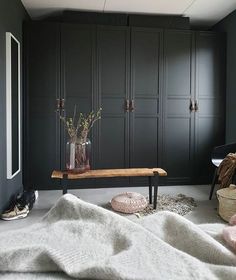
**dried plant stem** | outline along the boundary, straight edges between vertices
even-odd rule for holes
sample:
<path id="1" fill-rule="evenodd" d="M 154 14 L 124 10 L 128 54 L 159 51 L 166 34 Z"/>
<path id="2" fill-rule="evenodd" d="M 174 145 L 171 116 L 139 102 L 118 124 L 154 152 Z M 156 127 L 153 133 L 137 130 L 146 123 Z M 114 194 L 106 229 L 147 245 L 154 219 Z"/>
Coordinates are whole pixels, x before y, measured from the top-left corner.
<path id="1" fill-rule="evenodd" d="M 75 105 L 73 114 L 73 118 L 68 117 L 70 118 L 60 117 L 60 118 L 64 124 L 68 134 L 70 138 L 70 141 L 71 145 L 74 145 L 74 148 L 75 164 L 76 167 L 89 165 L 86 152 L 86 143 L 88 135 L 95 122 L 100 119 L 101 119 L 101 108 L 96 112 L 93 111 L 86 115 L 87 114 L 80 113 L 78 118 L 76 121 L 76 105 Z"/>

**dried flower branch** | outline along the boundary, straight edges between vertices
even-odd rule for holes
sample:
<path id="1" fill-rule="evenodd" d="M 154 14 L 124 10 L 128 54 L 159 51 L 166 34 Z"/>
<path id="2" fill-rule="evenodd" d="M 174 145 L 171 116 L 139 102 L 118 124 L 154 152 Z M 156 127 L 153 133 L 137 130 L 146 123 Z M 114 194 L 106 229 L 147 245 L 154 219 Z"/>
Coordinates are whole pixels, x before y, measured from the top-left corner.
<path id="1" fill-rule="evenodd" d="M 87 114 L 80 113 L 77 122 L 76 121 L 76 106 L 75 104 L 73 118 L 69 118 L 61 117 L 60 118 L 64 123 L 69 136 L 69 137 L 73 140 L 85 141 L 90 130 L 93 126 L 96 121 L 100 119 L 101 119 L 101 114 L 102 108 L 101 108 L 96 112 L 93 111 L 86 115 Z"/>

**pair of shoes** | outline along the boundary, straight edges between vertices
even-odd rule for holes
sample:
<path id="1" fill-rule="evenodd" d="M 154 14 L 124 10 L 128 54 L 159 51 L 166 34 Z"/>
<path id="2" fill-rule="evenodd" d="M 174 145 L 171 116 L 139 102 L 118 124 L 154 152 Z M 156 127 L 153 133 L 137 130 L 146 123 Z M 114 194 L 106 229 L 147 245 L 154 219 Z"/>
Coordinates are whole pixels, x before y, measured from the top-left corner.
<path id="1" fill-rule="evenodd" d="M 18 204 L 23 207 L 27 205 L 28 205 L 30 211 L 32 209 L 36 199 L 36 194 L 35 196 L 36 192 L 33 190 L 24 190 L 23 192 L 17 195 L 16 200 L 16 204 Z"/>
<path id="2" fill-rule="evenodd" d="M 24 218 L 27 217 L 27 216 L 29 212 L 33 207 L 35 201 L 38 196 L 38 192 L 37 191 L 29 190 L 24 190 L 24 191 L 14 196 L 10 201 L 9 207 L 2 213 L 1 218 L 2 219 L 7 221 Z"/>
<path id="3" fill-rule="evenodd" d="M 3 213 L 2 212 L 1 219 L 2 219 L 7 221 L 19 219 L 27 217 L 28 213 L 29 213 L 29 209 L 28 205 L 27 205 L 23 207 L 19 205 L 16 204 L 13 209 L 7 210 Z"/>

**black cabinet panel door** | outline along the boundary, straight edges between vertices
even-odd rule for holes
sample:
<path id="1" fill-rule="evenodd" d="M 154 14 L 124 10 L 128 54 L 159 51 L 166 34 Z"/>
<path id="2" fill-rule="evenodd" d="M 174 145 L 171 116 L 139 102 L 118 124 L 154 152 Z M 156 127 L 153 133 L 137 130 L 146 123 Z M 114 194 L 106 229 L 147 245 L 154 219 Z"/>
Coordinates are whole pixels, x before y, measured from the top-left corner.
<path id="1" fill-rule="evenodd" d="M 25 147 L 24 170 L 24 182 L 25 188 L 45 189 L 52 188 L 60 188 L 60 183 L 50 179 L 52 170 L 60 168 L 59 123 L 59 115 L 56 111 L 56 100 L 60 94 L 59 72 L 60 58 L 60 27 L 58 24 L 34 23 L 35 24 L 25 25 L 26 43 L 26 59 L 27 63 L 26 72 L 26 82 L 25 86 L 27 97 L 25 100 L 25 139 L 24 143 Z"/>
<path id="2" fill-rule="evenodd" d="M 95 57 L 94 59 L 95 51 L 95 31 L 93 27 L 85 25 L 67 24 L 63 24 L 61 30 L 61 81 L 62 91 L 61 96 L 65 101 L 65 109 L 61 114 L 67 117 L 72 117 L 76 106 L 77 118 L 78 118 L 80 112 L 87 114 L 92 110 L 92 99 L 94 91 L 94 65 Z M 65 144 L 68 139 L 67 131 L 63 131 L 62 136 L 62 145 L 61 149 L 62 153 L 62 165 L 65 166 Z M 90 133 L 89 137 L 93 143 L 92 133 Z M 91 165 L 93 165 L 92 158 L 91 160 Z"/>
<path id="3" fill-rule="evenodd" d="M 98 134 L 98 142 L 96 160 L 96 168 L 124 168 L 129 166 L 128 149 L 128 118 L 129 116 L 125 109 L 125 102 L 128 98 L 129 90 L 129 29 L 125 27 L 116 27 L 100 26 L 97 30 L 97 44 L 98 66 L 98 103 L 101 108 L 102 106 L 102 118 L 98 125 L 99 129 Z"/>
<path id="4" fill-rule="evenodd" d="M 133 102 L 134 107 L 130 114 L 130 127 L 131 131 L 130 140 L 130 167 L 153 167 L 158 166 L 158 160 L 159 126 L 160 109 L 159 108 L 160 75 L 161 69 L 160 65 L 161 45 L 161 38 L 162 32 L 157 29 L 133 28 L 131 30 L 131 96 L 130 98 Z"/>
<path id="5" fill-rule="evenodd" d="M 88 114 L 91 110 L 95 109 L 93 105 L 95 70 L 95 28 L 88 25 L 66 24 L 62 24 L 61 31 L 61 86 L 62 90 L 61 94 L 61 98 L 64 99 L 65 109 L 61 111 L 61 116 L 72 117 L 76 107 L 76 117 L 78 118 L 80 113 Z M 68 137 L 67 131 L 64 130 L 64 126 L 62 122 L 61 145 L 62 168 L 65 168 L 65 148 Z M 95 148 L 93 128 L 88 136 L 91 141 L 92 152 L 91 153 L 90 164 L 91 168 L 94 168 L 94 146 Z M 70 182 L 70 187 L 75 187 L 81 184 L 85 185 L 85 182 Z"/>
<path id="6" fill-rule="evenodd" d="M 201 183 L 210 182 L 213 172 L 213 167 L 211 163 L 211 153 L 214 147 L 218 145 L 224 144 L 224 126 L 225 104 L 225 82 L 224 39 L 221 34 L 218 34 L 210 32 L 196 32 L 196 95 L 197 109 L 195 114 L 196 122 L 195 126 L 196 136 L 195 157 L 194 161 L 195 165 L 194 169 L 195 171 L 195 181 Z"/>
<path id="7" fill-rule="evenodd" d="M 151 167 L 160 166 L 168 172 L 165 184 L 207 183 L 212 174 L 210 157 L 213 147 L 224 143 L 225 73 L 225 53 L 224 38 L 217 33 L 185 30 L 165 30 L 161 29 L 119 26 L 105 26 L 46 22 L 33 22 L 25 24 L 25 79 L 24 118 L 24 188 L 47 189 L 60 189 L 60 182 L 50 178 L 53 169 L 65 169 L 65 149 L 68 136 L 59 116 L 72 117 L 76 106 L 77 112 L 88 113 L 92 110 L 97 110 L 102 106 L 102 118 L 94 126 L 89 136 L 92 143 L 92 154 L 90 163 L 92 169 L 107 168 Z M 96 187 L 100 185 L 118 185 L 122 186 L 148 184 L 142 180 L 119 179 L 115 180 L 96 180 L 88 182 L 72 182 L 70 187 L 92 184 Z"/>
<path id="8" fill-rule="evenodd" d="M 93 28 L 89 26 L 78 25 L 74 24 L 63 24 L 61 34 L 61 45 L 62 69 L 61 73 L 62 79 L 62 98 L 65 97 L 65 106 L 67 115 L 73 115 L 74 105 L 77 105 L 78 112 L 89 112 L 92 108 L 91 104 L 92 100 L 94 72 L 94 47 L 95 32 Z"/>
<path id="9" fill-rule="evenodd" d="M 190 31 L 177 31 L 169 30 L 164 32 L 164 89 L 163 93 L 164 103 L 164 127 L 163 148 L 162 152 L 163 154 L 162 167 L 167 170 L 168 174 L 167 183 L 189 183 L 191 179 L 193 144 L 193 126 L 194 116 L 190 109 L 190 104 L 193 99 L 191 84 L 192 72 L 192 44 L 193 36 Z"/>

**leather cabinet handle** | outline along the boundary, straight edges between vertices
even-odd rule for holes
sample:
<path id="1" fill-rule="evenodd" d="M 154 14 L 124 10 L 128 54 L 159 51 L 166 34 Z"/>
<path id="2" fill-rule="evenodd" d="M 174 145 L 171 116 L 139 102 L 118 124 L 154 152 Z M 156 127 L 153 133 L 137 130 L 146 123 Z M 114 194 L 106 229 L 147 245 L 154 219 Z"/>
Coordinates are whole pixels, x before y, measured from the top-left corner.
<path id="1" fill-rule="evenodd" d="M 59 112 L 60 110 L 60 99 L 56 99 L 56 108 L 55 112 Z"/>
<path id="2" fill-rule="evenodd" d="M 128 112 L 129 112 L 129 103 L 130 103 L 128 99 L 125 100 L 125 104 L 124 108 L 125 106 L 125 111 Z"/>
<path id="3" fill-rule="evenodd" d="M 195 104 L 191 98 L 190 100 L 190 107 L 189 105 L 190 112 L 196 111 L 195 110 Z"/>
<path id="4" fill-rule="evenodd" d="M 65 98 L 61 99 L 61 106 L 62 112 L 64 112 L 65 106 L 65 99 L 63 99 Z"/>
<path id="5" fill-rule="evenodd" d="M 135 108 L 134 101 L 135 100 L 131 100 L 130 103 L 130 112 L 133 112 Z"/>

